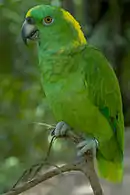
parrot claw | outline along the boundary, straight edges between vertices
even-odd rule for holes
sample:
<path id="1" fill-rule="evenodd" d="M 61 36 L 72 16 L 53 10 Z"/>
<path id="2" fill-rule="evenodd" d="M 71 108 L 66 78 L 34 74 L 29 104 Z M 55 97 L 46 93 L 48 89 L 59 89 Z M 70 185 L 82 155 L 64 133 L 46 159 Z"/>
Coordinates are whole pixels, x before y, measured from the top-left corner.
<path id="1" fill-rule="evenodd" d="M 51 133 L 52 136 L 58 137 L 62 137 L 66 135 L 67 133 L 67 131 L 71 130 L 71 127 L 63 121 L 61 121 L 58 123 L 57 124 L 55 128 Z"/>
<path id="2" fill-rule="evenodd" d="M 92 150 L 94 156 L 96 156 L 96 150 L 98 146 L 98 141 L 94 138 L 87 138 L 87 139 L 79 143 L 77 146 L 78 151 L 77 156 L 79 157 L 84 155 L 84 152 L 85 154 L 88 150 Z"/>

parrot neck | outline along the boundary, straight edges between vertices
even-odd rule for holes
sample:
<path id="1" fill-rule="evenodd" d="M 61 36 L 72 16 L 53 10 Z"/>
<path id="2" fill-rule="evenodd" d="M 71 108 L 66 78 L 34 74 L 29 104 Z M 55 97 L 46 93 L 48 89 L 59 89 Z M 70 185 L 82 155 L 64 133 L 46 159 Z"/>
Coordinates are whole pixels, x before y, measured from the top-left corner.
<path id="1" fill-rule="evenodd" d="M 44 38 L 40 40 L 43 40 L 43 42 L 41 41 L 38 46 L 38 50 L 45 55 L 51 55 L 55 54 L 57 55 L 59 53 L 70 53 L 72 52 L 83 45 L 86 45 L 87 43 L 86 39 L 85 39 L 84 35 L 78 39 L 69 40 L 69 38 L 65 40 L 64 38 L 59 40 L 59 39 L 55 37 L 55 40 L 53 40 L 53 44 L 52 45 L 52 40 L 51 40 L 46 43 L 44 42 Z"/>
<path id="2" fill-rule="evenodd" d="M 66 33 L 55 34 L 53 41 L 50 37 L 49 32 L 46 34 L 41 33 L 41 37 L 38 46 L 39 65 L 40 71 L 42 74 L 42 78 L 47 81 L 50 82 L 54 82 L 60 78 L 58 77 L 64 78 L 62 77 L 67 78 L 67 75 L 72 73 L 72 72 L 76 71 L 77 66 L 78 66 L 75 60 L 78 56 L 81 51 L 86 47 L 87 42 L 82 31 L 81 31 L 80 27 L 76 22 L 76 26 L 71 29 L 67 27 L 66 32 L 68 29 L 68 31 L 67 35 Z"/>
<path id="3" fill-rule="evenodd" d="M 45 51 L 41 49 L 39 49 L 39 67 L 42 79 L 44 79 L 44 82 L 54 82 L 58 80 L 60 76 L 60 78 L 67 78 L 68 74 L 70 74 L 78 70 L 79 63 L 76 63 L 75 58 L 75 56 L 77 60 L 80 54 L 86 47 L 86 43 L 85 43 L 75 47 L 63 48 L 63 47 L 56 50 Z"/>

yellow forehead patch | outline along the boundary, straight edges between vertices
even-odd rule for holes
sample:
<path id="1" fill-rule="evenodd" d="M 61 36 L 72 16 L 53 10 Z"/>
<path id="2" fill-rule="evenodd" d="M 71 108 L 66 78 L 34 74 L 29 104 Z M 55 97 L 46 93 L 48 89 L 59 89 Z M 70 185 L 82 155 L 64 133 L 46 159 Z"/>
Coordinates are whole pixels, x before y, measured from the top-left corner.
<path id="1" fill-rule="evenodd" d="M 31 10 L 29 10 L 26 15 L 26 19 L 28 16 L 29 18 L 31 14 Z"/>
<path id="2" fill-rule="evenodd" d="M 41 6 L 39 5 L 37 6 L 36 6 L 30 9 L 29 10 L 26 15 L 26 18 L 31 16 L 31 12 L 35 9 L 36 9 Z"/>

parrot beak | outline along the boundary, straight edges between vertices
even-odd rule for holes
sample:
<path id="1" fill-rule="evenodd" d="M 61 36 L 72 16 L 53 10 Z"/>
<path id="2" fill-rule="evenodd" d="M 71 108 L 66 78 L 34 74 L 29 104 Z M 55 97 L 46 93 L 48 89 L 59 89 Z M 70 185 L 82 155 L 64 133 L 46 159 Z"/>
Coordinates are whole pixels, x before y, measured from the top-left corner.
<path id="1" fill-rule="evenodd" d="M 37 40 L 39 36 L 39 32 L 35 25 L 35 23 L 33 19 L 34 18 L 29 17 L 27 18 L 26 18 L 22 26 L 21 33 L 22 38 L 24 42 L 27 46 L 28 42 L 28 40 L 33 40 L 33 41 Z"/>

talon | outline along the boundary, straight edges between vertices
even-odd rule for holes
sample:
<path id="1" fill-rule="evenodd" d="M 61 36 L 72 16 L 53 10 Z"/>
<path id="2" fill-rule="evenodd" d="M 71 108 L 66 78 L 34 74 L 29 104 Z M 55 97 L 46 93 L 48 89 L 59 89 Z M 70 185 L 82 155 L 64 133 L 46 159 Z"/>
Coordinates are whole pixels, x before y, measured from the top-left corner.
<path id="1" fill-rule="evenodd" d="M 55 128 L 51 130 L 50 134 L 51 136 L 55 136 Z"/>
<path id="2" fill-rule="evenodd" d="M 57 122 L 56 128 L 52 130 L 51 135 L 56 136 L 54 137 L 59 137 L 64 136 L 68 133 L 66 132 L 71 129 L 70 126 L 63 121 L 62 121 L 58 123 Z"/>
<path id="3" fill-rule="evenodd" d="M 77 156 L 83 156 L 88 150 L 92 150 L 94 156 L 96 156 L 96 150 L 98 146 L 98 141 L 95 139 L 91 138 L 87 138 L 87 139 L 79 143 L 77 146 L 78 151 Z"/>

